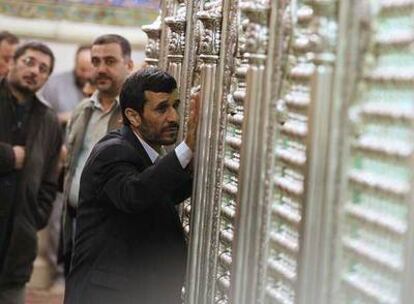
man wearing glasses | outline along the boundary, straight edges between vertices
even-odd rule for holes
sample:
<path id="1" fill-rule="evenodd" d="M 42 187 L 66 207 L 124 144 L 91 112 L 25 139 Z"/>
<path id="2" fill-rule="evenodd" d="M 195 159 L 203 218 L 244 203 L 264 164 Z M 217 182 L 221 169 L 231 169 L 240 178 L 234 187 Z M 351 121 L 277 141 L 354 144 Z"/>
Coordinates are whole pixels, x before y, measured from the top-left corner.
<path id="1" fill-rule="evenodd" d="M 62 143 L 61 132 L 58 120 L 54 112 L 38 99 L 35 94 L 44 84 L 53 70 L 54 62 L 54 56 L 52 52 L 46 45 L 36 42 L 30 42 L 21 46 L 16 50 L 7 75 L 0 83 L 0 303 L 17 304 L 24 304 L 25 284 L 29 280 L 32 270 L 32 265 L 37 253 L 37 231 L 43 228 L 47 224 L 57 188 L 58 164 L 60 149 Z"/>

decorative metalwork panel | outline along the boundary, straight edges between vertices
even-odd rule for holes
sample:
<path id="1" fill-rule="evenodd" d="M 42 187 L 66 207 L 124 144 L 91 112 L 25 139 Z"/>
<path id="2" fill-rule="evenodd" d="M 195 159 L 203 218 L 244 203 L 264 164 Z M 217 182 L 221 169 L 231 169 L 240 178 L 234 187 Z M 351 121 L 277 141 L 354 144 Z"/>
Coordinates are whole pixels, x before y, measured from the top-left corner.
<path id="1" fill-rule="evenodd" d="M 178 2 L 174 5 L 176 6 L 176 11 L 173 16 L 169 16 L 165 18 L 165 22 L 170 29 L 170 33 L 168 41 L 168 48 L 169 52 L 168 59 L 168 71 L 177 79 L 179 87 L 181 88 L 180 82 L 181 68 L 184 57 L 185 41 L 186 17 L 186 4 L 183 2 Z"/>
<path id="2" fill-rule="evenodd" d="M 304 182 L 306 170 L 306 144 L 308 133 L 308 121 L 307 112 L 310 101 L 310 81 L 314 70 L 314 66 L 309 54 L 311 50 L 311 30 L 309 25 L 313 17 L 313 11 L 311 7 L 300 3 L 295 8 L 295 2 L 291 1 L 285 12 L 285 21 L 291 23 L 292 30 L 289 53 L 287 57 L 288 63 L 285 80 L 282 87 L 282 99 L 278 101 L 277 106 L 281 112 L 283 123 L 278 129 L 274 146 L 275 164 L 275 170 L 272 182 L 274 186 L 273 197 L 271 204 L 272 213 L 270 223 L 267 286 L 265 303 L 295 303 L 298 277 L 298 265 L 300 249 L 300 234 L 303 214 L 304 192 Z M 292 23 L 297 17 L 297 23 Z"/>
<path id="3" fill-rule="evenodd" d="M 230 286 L 233 251 L 232 249 L 235 231 L 235 218 L 238 201 L 237 197 L 239 180 L 240 155 L 242 140 L 242 129 L 246 88 L 245 78 L 246 74 L 246 58 L 244 58 L 245 47 L 245 41 L 242 32 L 241 26 L 239 26 L 238 37 L 238 48 L 235 61 L 235 74 L 232 75 L 232 83 L 231 92 L 228 97 L 227 120 L 227 124 L 224 137 L 223 174 L 220 208 L 218 251 L 218 262 L 215 277 L 215 292 L 214 299 L 215 303 L 228 303 L 230 294 Z M 244 16 L 240 17 L 243 21 Z"/>
<path id="4" fill-rule="evenodd" d="M 227 0 L 217 0 L 215 1 L 202 1 L 198 10 L 192 11 L 195 18 L 194 27 L 196 34 L 193 40 L 197 43 L 193 77 L 191 87 L 201 86 L 202 113 L 202 120 L 199 128 L 200 140 L 198 144 L 198 155 L 195 162 L 197 175 L 195 182 L 196 188 L 192 196 L 191 231 L 190 246 L 193 251 L 189 261 L 188 286 L 189 294 L 186 300 L 191 303 L 215 303 L 215 291 L 221 287 L 229 287 L 224 280 L 216 281 L 216 275 L 220 262 L 220 243 L 223 239 L 223 235 L 219 233 L 222 216 L 219 204 L 223 187 L 221 183 L 223 166 L 223 139 L 226 117 L 227 96 L 230 86 L 230 81 L 235 41 L 233 28 L 236 24 L 235 12 L 237 11 L 237 1 Z M 227 247 L 231 248 L 233 236 L 229 233 L 225 235 Z M 222 12 L 226 9 L 226 13 Z"/>
<path id="5" fill-rule="evenodd" d="M 145 61 L 148 66 L 158 66 L 159 62 L 160 50 L 160 41 L 162 28 L 161 25 L 161 15 L 151 24 L 142 26 L 142 30 L 146 33 L 148 37 L 148 41 L 144 51 L 146 56 Z"/>
<path id="6" fill-rule="evenodd" d="M 343 210 L 341 243 L 340 296 L 336 295 L 339 303 L 380 303 L 384 304 L 411 303 L 413 299 L 403 298 L 402 294 L 408 294 L 406 288 L 412 289 L 412 283 L 404 280 L 405 274 L 413 269 L 406 269 L 406 261 L 413 260 L 413 255 L 407 257 L 407 234 L 412 224 L 410 214 L 412 207 L 412 180 L 414 97 L 414 1 L 371 1 L 370 7 L 373 12 L 371 40 L 367 53 L 363 57 L 363 69 L 356 96 L 349 111 L 352 127 L 346 189 Z"/>
<path id="7" fill-rule="evenodd" d="M 414 0 L 223 0 L 201 1 L 166 0 L 163 5 L 159 20 L 143 29 L 149 36 L 146 62 L 170 71 L 177 79 L 183 104 L 183 137 L 190 90 L 201 87 L 202 108 L 195 162 L 195 183 L 191 202 L 185 202 L 182 211 L 183 226 L 189 241 L 188 269 L 185 290 L 185 304 L 249 304 L 253 303 L 284 304 L 338 304 L 381 303 L 410 304 L 413 298 L 414 264 L 414 229 L 413 186 L 414 50 Z"/>

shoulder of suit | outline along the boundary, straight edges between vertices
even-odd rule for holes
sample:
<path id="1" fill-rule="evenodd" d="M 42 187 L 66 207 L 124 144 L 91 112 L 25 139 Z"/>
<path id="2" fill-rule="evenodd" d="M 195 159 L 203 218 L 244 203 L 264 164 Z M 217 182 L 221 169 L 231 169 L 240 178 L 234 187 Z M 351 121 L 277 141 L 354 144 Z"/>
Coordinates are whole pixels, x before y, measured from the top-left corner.
<path id="1" fill-rule="evenodd" d="M 44 103 L 41 99 L 37 98 L 37 105 L 41 110 L 43 114 L 42 115 L 42 116 L 50 127 L 56 131 L 60 131 L 61 129 L 60 123 L 56 113 L 50 106 Z"/>
<path id="2" fill-rule="evenodd" d="M 119 129 L 112 131 L 106 135 L 96 144 L 95 148 L 99 153 L 102 158 L 107 158 L 111 160 L 114 160 L 126 157 L 130 155 L 134 157 L 136 156 L 137 150 L 125 139 L 122 136 Z"/>
<path id="3" fill-rule="evenodd" d="M 52 109 L 52 107 L 50 103 L 46 100 L 42 94 L 38 91 L 35 95 L 37 100 L 42 104 L 51 109 Z"/>

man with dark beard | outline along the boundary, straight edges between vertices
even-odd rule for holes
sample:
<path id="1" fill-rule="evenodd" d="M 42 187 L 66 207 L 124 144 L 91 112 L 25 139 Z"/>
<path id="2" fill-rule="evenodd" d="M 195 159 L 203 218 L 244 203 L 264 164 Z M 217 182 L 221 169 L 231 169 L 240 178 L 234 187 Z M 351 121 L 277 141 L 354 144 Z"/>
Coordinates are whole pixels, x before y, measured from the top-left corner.
<path id="1" fill-rule="evenodd" d="M 58 166 L 59 154 L 62 142 L 62 136 L 58 120 L 51 108 L 41 102 L 35 94 L 45 83 L 53 69 L 54 63 L 54 57 L 52 52 L 46 45 L 36 42 L 30 42 L 21 46 L 16 50 L 7 75 L 0 83 L 0 303 L 15 304 L 24 304 L 25 283 L 30 278 L 37 251 L 37 231 L 45 227 L 48 220 L 57 188 Z"/>
<path id="2" fill-rule="evenodd" d="M 175 206 L 191 195 L 192 186 L 191 162 L 195 145 L 198 120 L 199 99 L 197 95 L 191 100 L 186 137 L 176 148 L 163 156 L 162 146 L 175 144 L 178 134 L 180 117 L 178 110 L 180 103 L 177 84 L 174 78 L 163 70 L 156 68 L 148 68 L 133 74 L 125 81 L 120 96 L 120 102 L 124 126 L 108 134 L 95 145 L 86 163 L 81 179 L 73 263 L 67 282 L 65 294 L 65 304 L 180 304 L 180 294 L 184 281 L 186 257 L 186 247 L 183 230 Z"/>
<path id="3" fill-rule="evenodd" d="M 91 97 L 81 102 L 74 110 L 67 129 L 67 139 L 68 157 L 66 163 L 66 172 L 64 186 L 63 242 L 65 261 L 65 274 L 69 269 L 71 254 L 74 222 L 77 208 L 81 173 L 87 158 L 94 145 L 109 131 L 119 127 L 121 123 L 121 113 L 119 105 L 119 94 L 123 83 L 133 68 L 133 63 L 131 59 L 131 45 L 124 37 L 113 34 L 99 36 L 93 43 L 91 49 L 91 60 L 93 67 L 93 79 L 97 89 Z"/>
<path id="4" fill-rule="evenodd" d="M 49 79 L 41 91 L 41 94 L 45 99 L 58 114 L 60 122 L 65 125 L 71 116 L 71 112 L 81 100 L 86 97 L 82 90 L 87 81 L 91 77 L 93 70 L 91 62 L 91 47 L 87 45 L 79 47 L 76 52 L 75 59 L 75 66 L 73 71 L 69 71 L 54 75 Z"/>

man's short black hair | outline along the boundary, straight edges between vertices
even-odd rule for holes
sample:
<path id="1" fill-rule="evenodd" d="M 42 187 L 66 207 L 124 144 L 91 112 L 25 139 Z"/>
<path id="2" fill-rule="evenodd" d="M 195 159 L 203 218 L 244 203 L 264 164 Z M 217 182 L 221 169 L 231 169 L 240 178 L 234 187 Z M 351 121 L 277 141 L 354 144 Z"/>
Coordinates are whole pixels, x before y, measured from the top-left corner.
<path id="1" fill-rule="evenodd" d="M 13 59 L 15 63 L 27 50 L 32 50 L 40 52 L 50 57 L 51 61 L 50 71 L 49 72 L 49 76 L 53 71 L 54 67 L 55 59 L 54 55 L 51 49 L 45 44 L 40 42 L 35 41 L 32 41 L 25 43 L 17 48 L 16 50 Z"/>
<path id="2" fill-rule="evenodd" d="M 131 58 L 131 46 L 128 40 L 121 36 L 116 34 L 108 34 L 100 36 L 93 41 L 92 46 L 95 45 L 101 45 L 114 43 L 118 44 L 121 48 L 122 53 L 123 57 L 130 58 Z"/>
<path id="3" fill-rule="evenodd" d="M 176 80 L 168 73 L 158 68 L 151 67 L 140 70 L 130 75 L 123 84 L 120 95 L 120 104 L 122 112 L 123 121 L 126 126 L 130 124 L 124 112 L 126 108 L 131 108 L 138 112 L 141 116 L 142 115 L 144 107 L 146 101 L 144 92 L 147 91 L 168 93 L 172 93 L 177 87 Z"/>
<path id="4" fill-rule="evenodd" d="M 5 41 L 10 44 L 18 44 L 19 42 L 19 38 L 13 34 L 7 31 L 0 31 L 0 42 Z"/>

